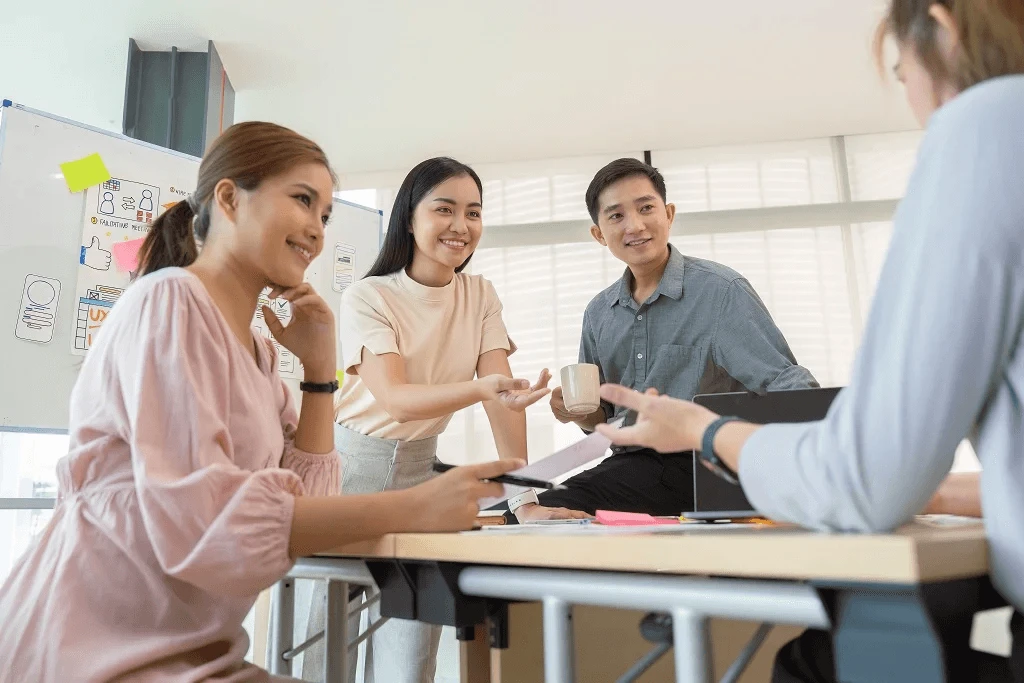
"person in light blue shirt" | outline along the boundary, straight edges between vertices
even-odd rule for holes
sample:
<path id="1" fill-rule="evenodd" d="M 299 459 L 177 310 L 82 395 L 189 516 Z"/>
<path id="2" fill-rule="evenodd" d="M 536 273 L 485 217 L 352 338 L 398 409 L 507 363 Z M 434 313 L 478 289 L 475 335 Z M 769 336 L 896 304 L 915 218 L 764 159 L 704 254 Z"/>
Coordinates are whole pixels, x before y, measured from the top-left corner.
<path id="1" fill-rule="evenodd" d="M 620 430 L 599 426 L 617 445 L 641 445 L 671 453 L 713 444 L 700 455 L 711 466 L 737 473 L 752 504 L 765 515 L 816 529 L 884 533 L 909 521 L 924 509 L 952 466 L 955 448 L 969 437 L 984 468 L 980 478 L 980 501 L 988 539 L 992 582 L 1017 611 L 1011 622 L 1015 644 L 1009 663 L 1016 681 L 1024 681 L 1024 438 L 1024 28 L 1024 4 L 1019 0 L 893 0 L 878 42 L 892 34 L 901 50 L 897 71 L 913 111 L 928 129 L 905 197 L 896 213 L 892 240 L 850 382 L 824 420 L 815 423 L 757 426 L 736 421 L 723 424 L 718 416 L 695 404 L 609 385 L 602 388 L 603 399 L 640 412 L 636 426 Z M 775 681 L 833 681 L 831 655 L 821 650 L 812 656 L 777 660 Z"/>

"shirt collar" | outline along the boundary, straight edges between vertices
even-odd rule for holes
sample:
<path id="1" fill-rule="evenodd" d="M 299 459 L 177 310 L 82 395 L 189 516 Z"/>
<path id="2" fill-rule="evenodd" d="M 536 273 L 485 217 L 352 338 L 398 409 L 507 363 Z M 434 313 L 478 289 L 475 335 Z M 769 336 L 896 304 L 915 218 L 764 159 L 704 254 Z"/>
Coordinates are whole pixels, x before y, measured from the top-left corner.
<path id="1" fill-rule="evenodd" d="M 667 296 L 677 301 L 682 299 L 683 293 L 684 257 L 673 245 L 669 244 L 670 257 L 658 286 L 651 298 L 652 302 L 662 295 Z M 629 306 L 632 299 L 631 286 L 633 279 L 632 273 L 627 266 L 619 282 L 618 296 L 610 301 L 610 306 L 618 305 Z"/>

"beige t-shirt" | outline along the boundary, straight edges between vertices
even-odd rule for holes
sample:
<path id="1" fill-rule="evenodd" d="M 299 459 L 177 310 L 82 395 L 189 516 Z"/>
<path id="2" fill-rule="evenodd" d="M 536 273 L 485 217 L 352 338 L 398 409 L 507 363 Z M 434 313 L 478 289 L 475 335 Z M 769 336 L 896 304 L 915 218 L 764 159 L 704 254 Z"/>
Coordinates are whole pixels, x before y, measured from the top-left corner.
<path id="1" fill-rule="evenodd" d="M 338 325 L 345 376 L 335 409 L 336 422 L 356 432 L 379 438 L 409 441 L 424 439 L 440 434 L 451 420 L 451 414 L 435 419 L 397 423 L 374 398 L 359 376 L 355 374 L 364 348 L 376 355 L 396 352 L 405 361 L 406 379 L 411 384 L 437 385 L 474 380 L 479 356 L 488 351 L 504 348 L 510 355 L 517 349 L 510 339 L 502 319 L 502 305 L 491 283 L 480 275 L 456 274 L 448 285 L 438 288 L 425 286 L 413 280 L 403 269 L 393 274 L 368 278 L 355 282 L 343 293 Z"/>

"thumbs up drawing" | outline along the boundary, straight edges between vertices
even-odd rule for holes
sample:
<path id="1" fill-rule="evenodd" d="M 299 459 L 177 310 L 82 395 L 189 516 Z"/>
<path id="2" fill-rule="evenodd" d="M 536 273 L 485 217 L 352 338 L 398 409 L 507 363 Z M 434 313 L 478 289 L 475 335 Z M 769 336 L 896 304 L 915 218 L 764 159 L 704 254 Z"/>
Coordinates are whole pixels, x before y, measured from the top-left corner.
<path id="1" fill-rule="evenodd" d="M 111 252 L 100 248 L 99 237 L 93 235 L 91 245 L 81 247 L 80 263 L 90 268 L 97 270 L 105 271 L 109 270 L 111 262 Z"/>

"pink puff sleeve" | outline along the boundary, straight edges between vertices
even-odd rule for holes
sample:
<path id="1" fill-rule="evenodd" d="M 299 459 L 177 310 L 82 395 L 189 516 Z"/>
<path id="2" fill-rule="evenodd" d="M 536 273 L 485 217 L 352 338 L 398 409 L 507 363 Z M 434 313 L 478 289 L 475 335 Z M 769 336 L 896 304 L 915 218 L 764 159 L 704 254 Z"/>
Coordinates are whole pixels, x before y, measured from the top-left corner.
<path id="1" fill-rule="evenodd" d="M 294 497 L 304 492 L 300 476 L 289 469 L 273 468 L 250 470 L 239 467 L 228 422 L 233 391 L 228 351 L 236 341 L 226 336 L 226 326 L 209 300 L 203 300 L 184 278 L 137 282 L 122 298 L 100 336 L 115 357 L 113 364 L 128 424 L 124 438 L 130 445 L 135 485 L 144 526 L 160 567 L 168 575 L 210 592 L 234 596 L 252 596 L 277 581 L 293 565 L 288 552 Z M 273 406 L 274 397 L 267 395 L 268 406 Z"/>

